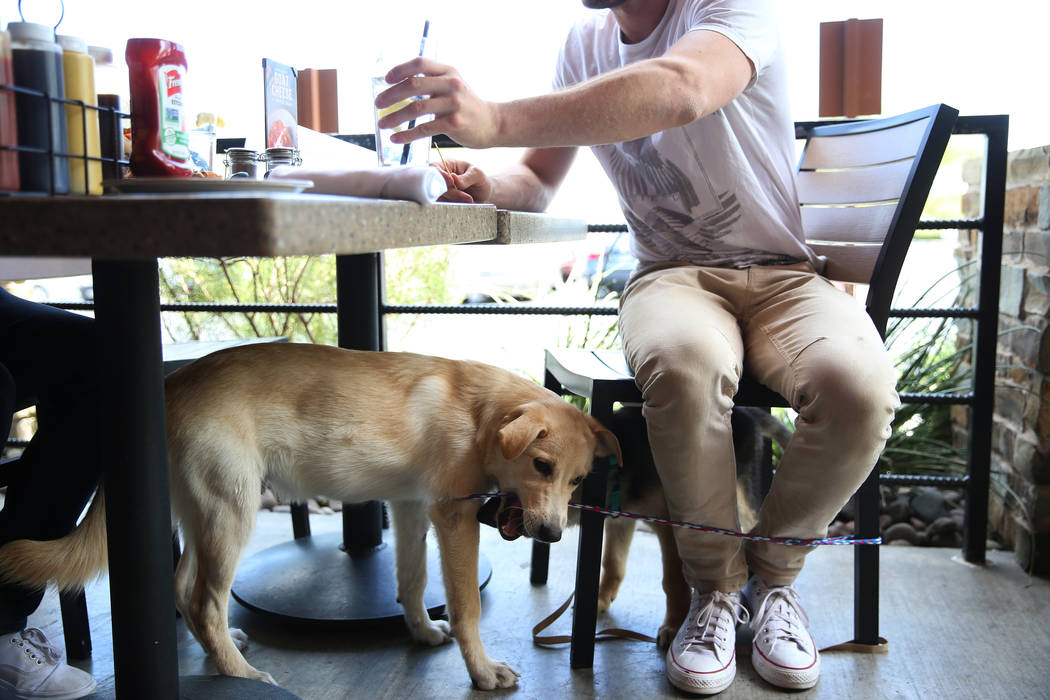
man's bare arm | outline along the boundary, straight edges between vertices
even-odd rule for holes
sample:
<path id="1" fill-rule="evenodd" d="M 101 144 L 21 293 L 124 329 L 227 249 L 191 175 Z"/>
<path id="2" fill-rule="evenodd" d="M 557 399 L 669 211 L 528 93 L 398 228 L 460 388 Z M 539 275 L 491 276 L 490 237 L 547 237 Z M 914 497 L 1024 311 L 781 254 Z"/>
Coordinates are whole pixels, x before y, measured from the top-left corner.
<path id="1" fill-rule="evenodd" d="M 717 110 L 737 96 L 751 80 L 753 66 L 736 44 L 719 33 L 701 30 L 688 33 L 661 57 L 640 61 L 552 94 L 499 103 L 479 100 L 453 68 L 420 57 L 391 70 L 387 81 L 400 82 L 377 98 L 377 106 L 388 106 L 410 96 L 430 95 L 384 118 L 382 126 L 391 126 L 425 114 L 434 114 L 434 120 L 395 135 L 394 141 L 403 142 L 444 132 L 460 143 L 471 147 L 519 146 L 543 148 L 567 146 L 586 146 L 628 141 L 688 123 Z"/>
<path id="2" fill-rule="evenodd" d="M 441 199 L 445 201 L 467 203 L 492 203 L 501 208 L 523 211 L 544 211 L 566 175 L 575 156 L 576 148 L 554 148 L 550 149 L 529 149 L 520 162 L 496 176 L 491 177 L 478 167 L 468 162 L 450 158 L 444 159 L 442 168 L 449 190 Z"/>
<path id="3" fill-rule="evenodd" d="M 509 209 L 540 212 L 545 210 L 568 172 L 576 153 L 575 148 L 548 148 L 544 149 L 530 149 L 516 166 L 494 178 L 491 201 L 499 207 Z"/>

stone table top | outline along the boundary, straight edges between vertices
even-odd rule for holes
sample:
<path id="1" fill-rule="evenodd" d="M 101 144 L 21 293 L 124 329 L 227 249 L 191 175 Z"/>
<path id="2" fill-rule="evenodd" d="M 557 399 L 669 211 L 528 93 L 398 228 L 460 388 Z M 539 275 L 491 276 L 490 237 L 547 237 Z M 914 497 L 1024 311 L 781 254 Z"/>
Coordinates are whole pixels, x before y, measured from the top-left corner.
<path id="1" fill-rule="evenodd" d="M 119 259 L 230 255 L 263 256 L 365 253 L 410 246 L 483 242 L 528 243 L 581 239 L 587 234 L 585 221 L 530 213 L 501 211 L 491 205 L 440 203 L 423 206 L 414 202 L 309 194 L 271 193 L 183 193 L 175 194 L 127 194 L 90 197 L 48 197 L 16 196 L 0 199 L 0 255 L 84 256 Z"/>

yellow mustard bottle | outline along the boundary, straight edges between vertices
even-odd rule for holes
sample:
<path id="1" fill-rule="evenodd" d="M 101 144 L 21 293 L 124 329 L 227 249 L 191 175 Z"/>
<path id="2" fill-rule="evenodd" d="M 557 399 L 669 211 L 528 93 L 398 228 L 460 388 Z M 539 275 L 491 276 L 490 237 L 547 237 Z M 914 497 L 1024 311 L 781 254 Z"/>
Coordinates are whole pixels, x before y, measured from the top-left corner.
<path id="1" fill-rule="evenodd" d="M 85 160 L 84 155 L 96 159 L 100 157 L 98 110 L 87 108 L 98 106 L 94 82 L 94 58 L 89 54 L 86 42 L 78 37 L 60 35 L 56 37 L 63 50 L 63 68 L 67 99 L 82 102 L 84 106 L 73 104 L 66 104 L 67 135 L 70 158 L 70 194 L 102 194 L 102 169 L 100 160 Z"/>

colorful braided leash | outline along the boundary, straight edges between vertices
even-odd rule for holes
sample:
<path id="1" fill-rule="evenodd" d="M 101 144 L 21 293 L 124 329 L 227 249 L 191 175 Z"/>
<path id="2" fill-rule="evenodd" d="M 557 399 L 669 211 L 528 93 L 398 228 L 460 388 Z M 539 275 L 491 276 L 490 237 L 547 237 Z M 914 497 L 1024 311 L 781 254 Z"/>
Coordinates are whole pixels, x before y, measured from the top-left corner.
<path id="1" fill-rule="evenodd" d="M 750 534 L 728 529 L 702 525 L 681 521 L 669 520 L 646 515 L 569 502 L 569 507 L 613 517 L 625 517 L 655 524 L 682 528 L 702 532 L 725 535 L 751 541 L 797 546 L 878 545 L 882 543 L 882 537 L 859 539 L 844 536 L 819 539 L 810 539 L 786 537 L 773 537 Z M 457 498 L 456 500 L 485 500 L 496 497 L 505 498 L 511 495 L 509 493 L 495 493 L 474 494 Z"/>

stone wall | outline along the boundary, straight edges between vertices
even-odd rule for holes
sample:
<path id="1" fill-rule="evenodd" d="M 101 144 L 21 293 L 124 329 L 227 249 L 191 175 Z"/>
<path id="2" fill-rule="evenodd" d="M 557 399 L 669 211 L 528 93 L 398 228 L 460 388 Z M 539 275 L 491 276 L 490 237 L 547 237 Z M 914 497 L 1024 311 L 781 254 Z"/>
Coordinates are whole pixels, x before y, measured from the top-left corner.
<path id="1" fill-rule="evenodd" d="M 1001 273 L 999 332 L 993 435 L 992 484 L 989 506 L 990 526 L 1013 548 L 1020 566 L 1041 573 L 1050 572 L 1050 321 L 1050 146 L 1009 153 Z M 982 164 L 974 161 L 963 170 L 970 191 L 964 196 L 964 217 L 980 216 Z M 960 232 L 959 257 L 971 258 L 978 243 L 978 232 Z M 953 413 L 957 441 L 966 445 L 967 409 L 958 406 Z M 961 342 L 970 342 L 972 330 L 968 321 L 960 334 Z M 976 299 L 972 291 L 962 303 L 973 305 Z"/>

